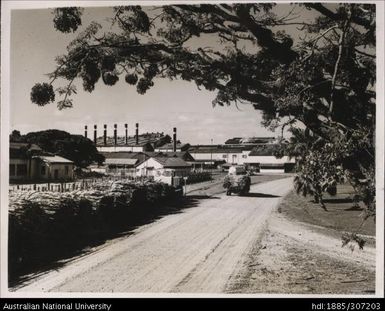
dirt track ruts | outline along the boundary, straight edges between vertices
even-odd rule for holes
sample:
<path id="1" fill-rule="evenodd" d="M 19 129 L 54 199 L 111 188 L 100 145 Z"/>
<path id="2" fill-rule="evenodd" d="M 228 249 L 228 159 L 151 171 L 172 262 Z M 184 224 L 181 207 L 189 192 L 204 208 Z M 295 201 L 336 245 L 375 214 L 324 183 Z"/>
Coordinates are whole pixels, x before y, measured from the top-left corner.
<path id="1" fill-rule="evenodd" d="M 39 292 L 111 292 L 174 293 L 178 292 L 189 293 L 222 293 L 233 274 L 242 269 L 242 264 L 255 243 L 263 234 L 267 219 L 282 198 L 291 188 L 292 178 L 286 178 L 252 186 L 250 196 L 245 197 L 221 195 L 202 200 L 198 206 L 183 210 L 182 213 L 169 215 L 151 224 L 138 229 L 131 235 L 93 253 L 70 263 L 59 270 L 50 272 L 29 285 L 18 289 L 18 291 Z"/>

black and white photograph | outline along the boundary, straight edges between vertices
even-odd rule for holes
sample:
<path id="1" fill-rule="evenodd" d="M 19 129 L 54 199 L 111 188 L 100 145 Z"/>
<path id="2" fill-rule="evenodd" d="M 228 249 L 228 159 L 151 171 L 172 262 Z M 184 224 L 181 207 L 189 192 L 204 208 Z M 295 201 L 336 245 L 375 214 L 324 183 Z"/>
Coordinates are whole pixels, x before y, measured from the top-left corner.
<path id="1" fill-rule="evenodd" d="M 335 297 L 384 298 L 384 3 L 380 1 L 291 2 L 279 1 L 2 1 L 1 121 L 1 297 Z"/>

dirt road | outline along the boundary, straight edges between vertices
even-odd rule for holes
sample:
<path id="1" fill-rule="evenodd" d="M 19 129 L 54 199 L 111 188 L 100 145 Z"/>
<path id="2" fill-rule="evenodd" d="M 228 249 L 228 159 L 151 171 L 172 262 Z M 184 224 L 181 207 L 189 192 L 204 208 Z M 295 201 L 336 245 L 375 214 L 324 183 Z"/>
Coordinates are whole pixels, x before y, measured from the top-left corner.
<path id="1" fill-rule="evenodd" d="M 220 293 L 225 291 L 226 285 L 233 275 L 239 271 L 252 248 L 262 236 L 269 216 L 282 198 L 291 188 L 291 177 L 252 186 L 250 195 L 246 197 L 220 195 L 199 201 L 198 206 L 184 210 L 180 213 L 166 216 L 151 224 L 140 227 L 134 234 L 84 257 L 74 261 L 57 271 L 52 271 L 29 285 L 18 289 L 18 291 L 39 292 L 108 292 L 185 293 Z"/>

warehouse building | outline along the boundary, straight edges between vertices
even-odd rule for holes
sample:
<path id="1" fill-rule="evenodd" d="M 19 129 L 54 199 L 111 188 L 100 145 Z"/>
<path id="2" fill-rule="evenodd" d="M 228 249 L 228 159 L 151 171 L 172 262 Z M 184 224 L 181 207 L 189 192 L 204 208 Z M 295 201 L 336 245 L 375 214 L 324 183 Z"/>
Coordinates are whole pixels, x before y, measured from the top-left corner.
<path id="1" fill-rule="evenodd" d="M 285 155 L 286 156 L 278 157 L 275 155 L 280 145 L 274 144 L 269 144 L 267 145 L 261 145 L 253 148 L 247 155 L 244 159 L 243 164 L 249 167 L 254 168 L 261 173 L 285 173 L 292 172 L 294 168 L 295 164 L 295 159 Z"/>
<path id="2" fill-rule="evenodd" d="M 135 135 L 129 135 L 128 124 L 124 124 L 125 136 L 118 136 L 118 124 L 113 124 L 113 135 L 108 135 L 108 129 L 107 124 L 103 124 L 103 136 L 98 136 L 98 130 L 97 125 L 94 125 L 93 134 L 93 141 L 99 152 L 149 152 L 153 151 L 160 152 L 176 152 L 187 151 L 190 145 L 188 144 L 181 144 L 177 139 L 177 129 L 173 127 L 173 138 L 163 132 L 139 133 L 139 123 L 135 123 Z M 84 133 L 84 137 L 88 139 L 88 126 L 85 124 Z"/>
<path id="3" fill-rule="evenodd" d="M 279 158 L 275 155 L 280 145 L 276 143 L 277 139 L 273 137 L 263 137 L 241 138 L 236 137 L 226 141 L 225 145 L 199 145 L 191 146 L 189 151 L 196 161 L 194 166 L 203 168 L 212 166 L 217 167 L 219 166 L 226 169 L 233 165 L 245 165 L 259 172 L 270 173 L 280 173 L 289 172 L 293 170 L 295 163 L 295 159 L 290 159 L 287 155 Z"/>

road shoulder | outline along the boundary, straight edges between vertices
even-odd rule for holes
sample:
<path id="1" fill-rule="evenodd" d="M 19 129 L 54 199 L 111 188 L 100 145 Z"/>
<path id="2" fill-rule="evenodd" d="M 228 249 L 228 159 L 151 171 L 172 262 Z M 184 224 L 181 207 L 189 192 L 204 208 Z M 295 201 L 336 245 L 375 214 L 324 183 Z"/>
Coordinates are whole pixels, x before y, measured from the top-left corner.
<path id="1" fill-rule="evenodd" d="M 270 293 L 305 294 L 373 294 L 375 289 L 375 249 L 368 245 L 364 250 L 344 248 L 341 247 L 341 240 L 331 235 L 326 235 L 316 226 L 304 223 L 296 222 L 275 211 L 269 220 L 266 232 L 262 240 L 254 245 L 252 251 L 243 265 L 244 269 L 238 274 L 233 276 L 227 286 L 226 293 Z"/>

